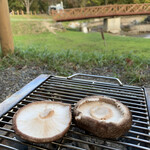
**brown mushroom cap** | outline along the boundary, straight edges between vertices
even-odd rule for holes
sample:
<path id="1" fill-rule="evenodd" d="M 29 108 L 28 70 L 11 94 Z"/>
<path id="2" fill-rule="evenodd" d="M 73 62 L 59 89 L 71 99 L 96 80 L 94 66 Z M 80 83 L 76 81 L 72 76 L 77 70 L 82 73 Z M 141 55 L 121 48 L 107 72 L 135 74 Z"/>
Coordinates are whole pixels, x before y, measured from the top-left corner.
<path id="1" fill-rule="evenodd" d="M 127 106 L 124 105 L 120 102 L 114 99 L 108 97 L 102 96 L 89 96 L 91 97 L 87 97 L 79 101 L 76 105 L 74 109 L 74 116 L 75 122 L 79 127 L 88 131 L 99 137 L 104 138 L 117 138 L 121 136 L 127 132 L 131 127 L 132 123 L 132 116 L 130 111 Z"/>
<path id="2" fill-rule="evenodd" d="M 72 117 L 71 112 L 71 105 L 68 105 L 63 103 L 51 101 L 41 101 L 39 102 L 34 102 L 27 105 L 23 107 L 14 115 L 13 120 L 13 127 L 15 131 L 15 133 L 21 137 L 22 139 L 37 143 L 42 143 L 51 142 L 56 140 L 64 136 L 65 134 L 69 129 L 71 122 Z"/>

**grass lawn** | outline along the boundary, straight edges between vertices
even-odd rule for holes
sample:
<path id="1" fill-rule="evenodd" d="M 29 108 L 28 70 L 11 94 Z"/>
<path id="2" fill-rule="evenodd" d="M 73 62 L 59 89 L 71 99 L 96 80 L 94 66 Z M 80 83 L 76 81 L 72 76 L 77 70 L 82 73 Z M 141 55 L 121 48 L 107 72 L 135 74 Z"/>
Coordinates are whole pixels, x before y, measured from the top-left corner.
<path id="1" fill-rule="evenodd" d="M 41 50 L 54 51 L 71 50 L 92 53 L 90 52 L 105 53 L 112 53 L 118 55 L 125 55 L 132 54 L 132 55 L 140 57 L 142 59 L 150 59 L 150 50 L 149 45 L 150 47 L 149 39 L 140 38 L 132 37 L 128 37 L 114 36 L 109 34 L 105 34 L 106 47 L 104 44 L 104 40 L 102 40 L 100 33 L 93 33 L 85 34 L 81 32 L 73 31 L 67 31 L 65 32 L 58 32 L 56 35 L 51 33 L 45 33 L 37 34 L 29 35 L 31 34 L 26 35 L 14 36 L 15 45 L 18 47 L 22 47 L 22 49 L 27 49 L 30 47 L 34 47 L 37 49 Z"/>
<path id="2" fill-rule="evenodd" d="M 49 32 L 39 32 L 43 30 L 43 26 L 41 26 L 40 22 L 34 22 L 14 21 L 17 17 L 23 19 L 19 16 L 12 16 L 11 19 L 12 28 L 13 28 L 15 48 L 15 54 L 7 58 L 3 58 L 0 64 L 1 68 L 20 65 L 30 64 L 34 63 L 38 65 L 47 65 L 51 71 L 52 70 L 57 71 L 61 75 L 69 75 L 79 70 L 84 69 L 90 70 L 94 68 L 102 68 L 107 67 L 113 72 L 116 77 L 120 74 L 124 78 L 126 78 L 127 82 L 132 84 L 146 82 L 150 77 L 150 46 L 149 39 L 140 38 L 132 37 L 127 37 L 105 34 L 105 46 L 100 33 L 95 32 L 86 34 L 78 31 L 74 31 L 68 30 L 54 34 Z"/>
<path id="3" fill-rule="evenodd" d="M 11 21 L 15 20 L 14 21 L 17 19 L 26 19 L 24 20 L 33 19 L 50 19 L 51 17 L 47 15 L 43 14 L 44 15 L 11 15 L 10 17 Z"/>

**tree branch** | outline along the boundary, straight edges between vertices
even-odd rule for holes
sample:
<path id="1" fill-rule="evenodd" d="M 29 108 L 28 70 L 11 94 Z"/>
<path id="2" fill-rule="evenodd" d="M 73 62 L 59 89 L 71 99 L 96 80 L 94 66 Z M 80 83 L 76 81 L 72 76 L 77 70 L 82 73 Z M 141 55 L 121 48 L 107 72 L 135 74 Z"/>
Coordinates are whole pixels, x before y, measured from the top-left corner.
<path id="1" fill-rule="evenodd" d="M 25 2 L 21 0 L 22 3 L 25 7 Z"/>
<path id="2" fill-rule="evenodd" d="M 34 0 L 31 0 L 30 4 L 29 2 L 29 8 L 31 6 Z"/>
<path id="3" fill-rule="evenodd" d="M 24 6 L 28 5 L 27 4 L 27 1 L 25 0 L 21 0 Z"/>

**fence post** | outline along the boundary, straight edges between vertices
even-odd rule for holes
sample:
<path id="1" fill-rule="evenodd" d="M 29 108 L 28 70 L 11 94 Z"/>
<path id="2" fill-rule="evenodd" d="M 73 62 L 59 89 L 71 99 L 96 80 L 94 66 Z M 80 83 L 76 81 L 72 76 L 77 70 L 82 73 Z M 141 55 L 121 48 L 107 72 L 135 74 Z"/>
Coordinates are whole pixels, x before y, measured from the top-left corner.
<path id="1" fill-rule="evenodd" d="M 14 11 L 12 9 L 12 15 L 14 15 Z"/>
<path id="2" fill-rule="evenodd" d="M 19 11 L 17 9 L 17 15 L 19 15 Z"/>
<path id="3" fill-rule="evenodd" d="M 8 5 L 8 0 L 0 0 L 0 42 L 2 51 L 2 55 L 5 56 L 9 54 L 12 54 L 14 51 L 13 37 L 12 34 L 10 22 L 9 10 Z"/>
<path id="4" fill-rule="evenodd" d="M 21 15 L 24 15 L 24 11 L 22 9 L 21 11 Z"/>

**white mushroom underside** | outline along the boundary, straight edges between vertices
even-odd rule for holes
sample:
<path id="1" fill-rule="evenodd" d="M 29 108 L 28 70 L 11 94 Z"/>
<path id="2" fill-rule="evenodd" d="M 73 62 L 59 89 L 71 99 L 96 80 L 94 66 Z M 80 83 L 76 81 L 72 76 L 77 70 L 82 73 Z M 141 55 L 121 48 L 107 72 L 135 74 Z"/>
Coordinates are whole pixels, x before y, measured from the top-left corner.
<path id="1" fill-rule="evenodd" d="M 65 106 L 60 104 L 43 104 L 39 103 L 41 104 L 32 105 L 32 107 L 28 107 L 26 108 L 18 114 L 16 122 L 18 130 L 19 130 L 23 133 L 29 136 L 37 138 L 49 138 L 57 135 L 64 131 L 69 125 L 70 119 L 70 110 L 69 106 Z M 39 116 L 43 115 L 44 110 L 54 110 L 54 114 L 50 117 L 44 118 L 44 119 Z"/>
<path id="2" fill-rule="evenodd" d="M 82 115 L 95 119 L 99 121 L 111 122 L 117 123 L 121 121 L 123 119 L 123 115 L 119 109 L 114 106 L 114 105 L 103 102 L 91 101 L 86 103 L 85 103 L 81 105 L 81 106 L 77 108 L 78 111 L 82 113 Z M 76 117 L 79 119 L 80 119 L 81 116 Z"/>

